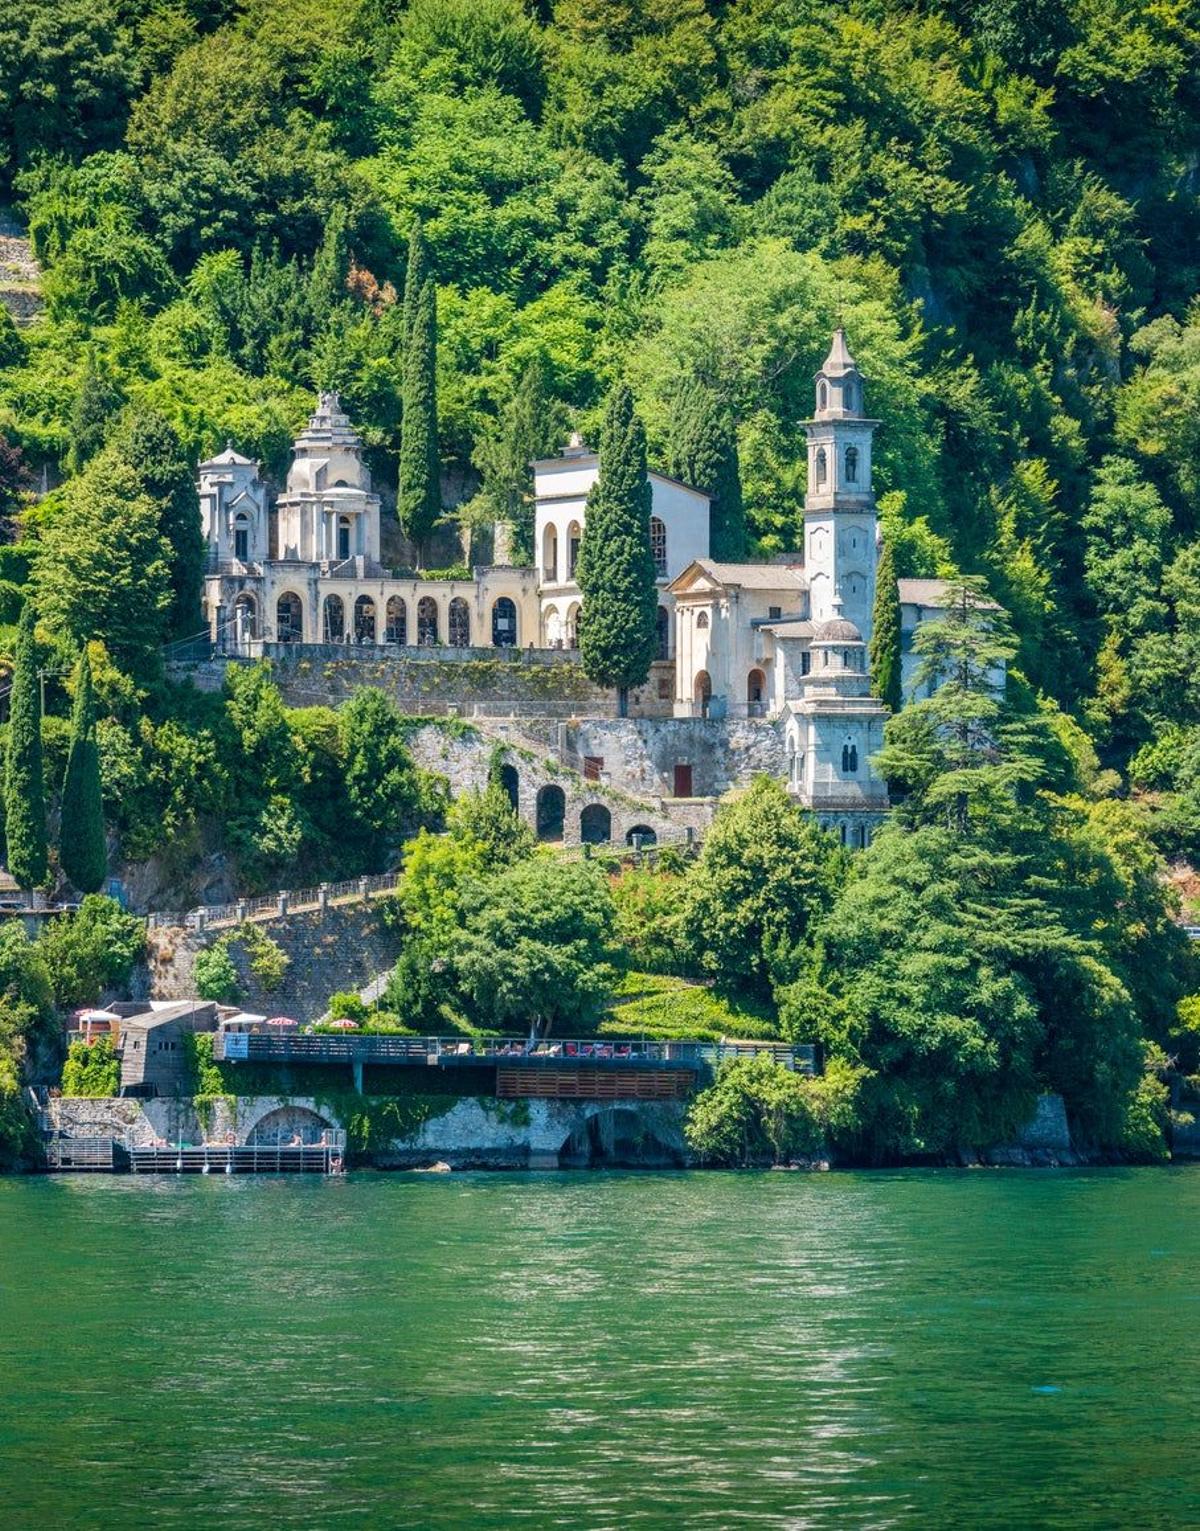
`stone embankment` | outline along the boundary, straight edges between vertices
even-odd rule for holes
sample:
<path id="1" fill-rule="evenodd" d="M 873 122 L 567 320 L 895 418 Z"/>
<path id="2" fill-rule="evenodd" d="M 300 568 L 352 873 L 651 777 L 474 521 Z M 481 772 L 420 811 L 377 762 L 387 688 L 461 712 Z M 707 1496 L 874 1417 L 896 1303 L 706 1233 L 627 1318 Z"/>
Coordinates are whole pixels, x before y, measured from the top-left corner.
<path id="1" fill-rule="evenodd" d="M 369 1149 L 358 1148 L 358 1157 L 381 1168 L 542 1169 L 597 1166 L 678 1167 L 688 1161 L 682 1128 L 685 1105 L 681 1102 L 500 1101 L 490 1097 L 436 1097 L 356 1098 L 353 1111 L 334 1101 L 317 1097 L 237 1096 L 208 1101 L 202 1121 L 191 1099 L 51 1099 L 46 1108 L 46 1126 L 71 1138 L 110 1138 L 130 1147 L 152 1147 L 156 1142 L 252 1145 L 288 1143 L 296 1133 L 315 1143 L 325 1128 L 349 1130 L 352 1155 L 355 1149 L 353 1116 L 367 1109 L 377 1122 Z M 388 1121 L 395 1123 L 394 1135 L 389 1136 Z"/>

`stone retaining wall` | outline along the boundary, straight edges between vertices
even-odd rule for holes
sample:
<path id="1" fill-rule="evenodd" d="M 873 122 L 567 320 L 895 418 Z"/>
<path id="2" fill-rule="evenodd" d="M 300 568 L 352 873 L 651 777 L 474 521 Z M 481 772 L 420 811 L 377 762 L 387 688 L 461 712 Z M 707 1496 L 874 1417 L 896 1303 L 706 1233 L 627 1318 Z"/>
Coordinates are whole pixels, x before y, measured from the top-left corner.
<path id="1" fill-rule="evenodd" d="M 361 989 L 395 964 L 401 941 L 385 924 L 381 899 L 366 903 L 335 905 L 325 911 L 313 910 L 272 920 L 258 927 L 284 950 L 290 961 L 280 988 L 267 992 L 250 969 L 246 949 L 234 937 L 229 952 L 241 978 L 245 1008 L 270 1015 L 285 1014 L 305 1024 L 321 1018 L 332 992 Z M 147 934 L 148 960 L 135 989 L 136 996 L 163 1000 L 189 998 L 195 995 L 194 965 L 197 954 L 231 932 L 201 932 L 176 926 L 150 929 Z"/>
<path id="2" fill-rule="evenodd" d="M 447 1097 L 413 1130 L 370 1154 L 371 1163 L 388 1168 L 418 1168 L 440 1163 L 452 1168 L 545 1169 L 592 1162 L 662 1165 L 685 1163 L 687 1154 L 682 1132 L 684 1102 L 616 1102 L 502 1101 L 486 1097 Z M 134 1146 L 152 1146 L 156 1141 L 225 1144 L 230 1134 L 238 1145 L 251 1141 L 267 1117 L 271 1133 L 321 1127 L 346 1128 L 328 1102 L 312 1097 L 247 1096 L 214 1102 L 203 1125 L 190 1099 L 176 1098 L 144 1101 L 117 1099 L 53 1099 L 47 1111 L 54 1126 L 74 1137 L 115 1137 Z"/>

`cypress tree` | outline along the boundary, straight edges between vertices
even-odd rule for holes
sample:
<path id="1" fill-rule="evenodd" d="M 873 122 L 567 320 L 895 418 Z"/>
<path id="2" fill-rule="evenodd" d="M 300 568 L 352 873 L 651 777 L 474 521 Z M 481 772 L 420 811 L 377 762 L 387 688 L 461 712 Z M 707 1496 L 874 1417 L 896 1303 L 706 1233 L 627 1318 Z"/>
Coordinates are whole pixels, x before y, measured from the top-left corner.
<path id="1" fill-rule="evenodd" d="M 20 619 L 10 699 L 10 724 L 4 788 L 8 869 L 20 888 L 28 891 L 44 883 L 48 870 L 39 692 L 32 602 L 26 601 Z"/>
<path id="2" fill-rule="evenodd" d="M 410 344 L 422 292 L 429 275 L 428 268 L 428 252 L 419 218 L 414 221 L 410 235 L 403 300 L 403 336 L 406 350 Z"/>
<path id="3" fill-rule="evenodd" d="M 107 867 L 99 759 L 95 728 L 95 711 L 90 660 L 85 646 L 80 655 L 75 674 L 75 691 L 69 748 L 63 787 L 59 846 L 61 868 L 73 887 L 86 894 L 98 892 L 103 885 Z"/>
<path id="4" fill-rule="evenodd" d="M 583 598 L 580 638 L 584 671 L 597 684 L 617 687 L 620 716 L 627 714 L 628 689 L 646 681 L 656 650 L 657 589 L 650 540 L 651 488 L 647 477 L 645 433 L 628 385 L 619 383 L 607 401 L 600 452 L 599 476 L 589 495 L 575 575 Z"/>
<path id="5" fill-rule="evenodd" d="M 69 442 L 67 464 L 72 473 L 78 473 L 92 456 L 102 447 L 113 419 L 120 410 L 124 401 L 117 384 L 99 368 L 94 351 L 89 351 L 81 384 L 72 408 L 68 429 Z"/>
<path id="6" fill-rule="evenodd" d="M 892 542 L 886 541 L 877 568 L 877 579 L 872 618 L 872 633 L 869 649 L 869 658 L 873 692 L 894 712 L 898 712 L 902 706 L 901 635 L 901 615 Z"/>
<path id="7" fill-rule="evenodd" d="M 694 380 L 684 385 L 676 396 L 669 452 L 669 472 L 675 477 L 711 495 L 712 501 L 710 515 L 710 556 L 719 561 L 737 561 L 745 555 L 745 524 L 735 424 L 731 413 L 714 391 Z"/>
<path id="8" fill-rule="evenodd" d="M 440 462 L 438 450 L 436 391 L 436 291 L 431 277 L 422 286 L 405 355 L 402 422 L 399 461 L 399 510 L 401 522 L 408 537 L 418 545 L 428 536 L 440 514 Z"/>

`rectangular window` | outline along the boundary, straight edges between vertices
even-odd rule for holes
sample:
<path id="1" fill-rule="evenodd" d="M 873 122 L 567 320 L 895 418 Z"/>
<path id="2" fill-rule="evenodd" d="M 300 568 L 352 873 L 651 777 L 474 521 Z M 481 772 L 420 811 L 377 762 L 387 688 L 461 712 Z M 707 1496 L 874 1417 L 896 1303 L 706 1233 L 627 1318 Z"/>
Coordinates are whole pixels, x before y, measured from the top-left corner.
<path id="1" fill-rule="evenodd" d="M 689 798 L 693 796 L 693 788 L 692 767 L 690 763 L 675 764 L 674 771 L 674 797 Z"/>
<path id="2" fill-rule="evenodd" d="M 600 780 L 604 765 L 604 757 L 584 756 L 584 774 L 585 780 L 596 782 Z"/>
<path id="3" fill-rule="evenodd" d="M 769 606 L 769 620 L 776 620 L 780 619 L 782 615 L 782 607 L 775 605 Z"/>
<path id="4" fill-rule="evenodd" d="M 803 651 L 801 655 L 801 674 L 806 675 L 810 673 L 811 669 L 811 653 L 808 651 Z"/>

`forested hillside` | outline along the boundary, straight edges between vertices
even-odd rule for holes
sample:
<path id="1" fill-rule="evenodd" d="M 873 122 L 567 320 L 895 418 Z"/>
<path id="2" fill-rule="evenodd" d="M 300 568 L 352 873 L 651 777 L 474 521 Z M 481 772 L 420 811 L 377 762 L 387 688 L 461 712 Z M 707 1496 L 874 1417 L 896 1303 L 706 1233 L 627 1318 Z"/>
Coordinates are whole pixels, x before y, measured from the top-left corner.
<path id="1" fill-rule="evenodd" d="M 0 206 L 28 231 L 42 272 L 43 316 L 17 328 L 0 307 L 0 649 L 17 660 L 6 744 L 7 841 L 31 887 L 55 869 L 45 841 L 64 781 L 92 824 L 57 864 L 97 862 L 96 797 L 124 857 L 197 857 L 204 825 L 219 825 L 243 888 L 378 866 L 417 825 L 442 823 L 446 800 L 406 755 L 404 721 L 374 692 L 341 708 L 289 710 L 263 670 L 240 671 L 218 698 L 163 684 L 161 646 L 200 625 L 195 460 L 231 440 L 279 474 L 317 388 L 337 388 L 365 438 L 387 508 L 420 543 L 438 516 L 465 534 L 504 518 L 529 550 L 526 463 L 577 428 L 596 441 L 609 396 L 637 406 L 653 465 L 719 490 L 722 550 L 766 555 L 798 546 L 812 376 L 840 320 L 868 383 L 887 564 L 900 576 L 964 577 L 958 611 L 925 636 L 924 675 L 967 677 L 890 720 L 883 762 L 900 810 L 877 844 L 851 863 L 767 783 L 724 811 L 688 889 L 644 890 L 650 934 L 618 933 L 647 972 L 708 974 L 768 1007 L 785 1035 L 821 1042 L 835 1067 L 827 1127 L 865 1157 L 949 1148 L 1015 1126 L 1038 1088 L 1058 1089 L 1091 1142 L 1162 1152 L 1169 1055 L 1189 1074 L 1200 1060 L 1194 964 L 1153 853 L 1200 858 L 1200 14 L 1193 5 L 1146 0 L 412 0 L 11 0 L 0 19 Z M 418 919 L 395 988 L 403 1020 L 441 1014 L 446 984 L 471 1020 L 473 963 L 502 897 L 450 838 L 435 962 Z M 1010 662 L 1003 705 L 982 684 L 990 655 Z M 980 593 L 1012 615 L 978 622 Z M 701 1151 L 728 1156 L 717 1122 Z M 440 952 L 466 942 L 443 980 Z M 593 919 L 600 955 L 613 915 Z M 762 851 L 761 887 L 744 869 Z"/>
<path id="2" fill-rule="evenodd" d="M 0 335 L 0 430 L 31 466 L 81 470 L 127 402 L 165 415 L 189 459 L 231 437 L 278 470 L 314 387 L 337 386 L 371 442 L 377 474 L 394 483 L 401 408 L 405 259 L 414 222 L 422 222 L 438 303 L 438 429 L 445 485 L 460 486 L 468 519 L 507 509 L 524 452 L 552 445 L 566 413 L 594 434 L 605 388 L 622 372 L 632 381 L 656 461 L 671 467 L 697 385 L 734 420 L 748 524 L 763 551 L 794 546 L 805 473 L 796 430 L 828 329 L 843 316 L 883 420 L 877 478 L 900 573 L 980 572 L 1015 617 L 1022 674 L 1077 715 L 1106 761 L 1146 788 L 1178 788 L 1166 843 L 1192 848 L 1200 822 L 1200 693 L 1196 685 L 1200 554 L 1194 546 L 1200 370 L 1197 47 L 1200 25 L 1192 7 L 1111 0 L 858 0 L 834 6 L 806 0 L 414 0 L 87 0 L 14 0 L 0 24 L 0 190 L 27 221 L 44 270 L 48 323 Z M 10 505 L 17 464 L 3 457 Z"/>

